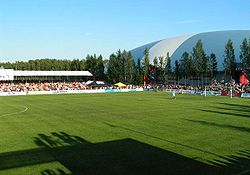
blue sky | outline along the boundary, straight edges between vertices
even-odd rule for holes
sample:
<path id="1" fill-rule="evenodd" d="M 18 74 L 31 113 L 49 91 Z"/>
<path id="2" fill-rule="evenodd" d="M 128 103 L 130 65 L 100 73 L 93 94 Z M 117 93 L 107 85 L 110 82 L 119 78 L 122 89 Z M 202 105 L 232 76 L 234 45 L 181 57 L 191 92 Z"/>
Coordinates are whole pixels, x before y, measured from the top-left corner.
<path id="1" fill-rule="evenodd" d="M 250 29 L 250 0 L 147 0 L 0 0 L 0 60 L 11 61 L 46 58 L 69 59 L 79 58 L 80 59 L 85 58 L 87 54 L 101 54 L 107 59 L 110 54 L 115 52 L 119 49 L 129 50 L 147 43 L 170 37 L 199 32 L 219 30 Z"/>

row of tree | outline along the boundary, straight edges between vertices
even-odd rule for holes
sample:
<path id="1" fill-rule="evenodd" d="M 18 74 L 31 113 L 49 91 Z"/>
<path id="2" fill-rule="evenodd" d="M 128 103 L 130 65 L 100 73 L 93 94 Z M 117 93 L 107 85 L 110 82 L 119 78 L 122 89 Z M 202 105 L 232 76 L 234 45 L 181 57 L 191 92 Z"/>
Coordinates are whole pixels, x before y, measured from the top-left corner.
<path id="1" fill-rule="evenodd" d="M 88 70 L 94 75 L 94 80 L 105 80 L 111 83 L 119 82 L 120 81 L 131 84 L 143 84 L 143 82 L 152 83 L 160 83 L 166 82 L 166 77 L 173 77 L 177 80 L 182 78 L 207 77 L 214 78 L 217 73 L 217 56 L 213 53 L 207 54 L 204 50 L 202 40 L 198 40 L 191 53 L 185 52 L 182 55 L 180 59 L 174 62 L 174 66 L 172 69 L 171 59 L 168 53 L 166 57 L 155 57 L 152 64 L 150 64 L 149 57 L 149 49 L 145 48 L 143 60 L 139 59 L 135 62 L 133 57 L 130 52 L 118 50 L 116 53 L 110 55 L 109 59 L 103 59 L 102 55 L 87 55 L 85 59 L 75 59 L 71 60 L 55 59 L 39 59 L 26 61 L 17 61 L 13 63 L 9 62 L 5 63 L 0 63 L 0 67 L 9 68 L 17 70 L 69 70 L 73 71 Z M 224 70 L 227 75 L 233 78 L 235 77 L 236 63 L 233 45 L 232 41 L 229 39 L 225 46 L 224 55 Z M 250 39 L 245 38 L 240 47 L 240 57 L 242 68 L 246 73 L 250 74 Z"/>
<path id="2" fill-rule="evenodd" d="M 180 60 L 175 60 L 174 74 L 177 79 L 182 78 L 203 77 L 207 77 L 214 78 L 217 74 L 217 58 L 214 53 L 206 54 L 204 50 L 202 41 L 200 39 L 196 44 L 191 53 L 184 52 L 182 55 Z M 232 40 L 229 39 L 225 46 L 224 55 L 223 54 L 224 60 L 223 64 L 224 68 L 224 73 L 231 78 L 236 78 L 236 72 L 239 71 L 243 71 L 250 75 L 250 39 L 245 38 L 242 43 L 240 47 L 240 63 L 237 70 L 237 66 L 233 44 Z"/>
<path id="3" fill-rule="evenodd" d="M 199 77 L 197 78 L 204 77 L 208 77 L 213 78 L 216 76 L 217 70 L 217 59 L 215 54 L 214 53 L 210 53 L 209 55 L 206 54 L 204 50 L 202 41 L 200 39 L 193 48 L 191 53 L 185 52 L 182 55 L 180 60 L 175 60 L 174 74 L 176 78 L 176 79 L 183 78 L 188 78 Z"/>
<path id="4" fill-rule="evenodd" d="M 246 37 L 243 41 L 240 50 L 241 48 L 240 55 L 240 59 L 242 64 L 242 68 L 250 77 L 250 37 L 248 40 Z"/>

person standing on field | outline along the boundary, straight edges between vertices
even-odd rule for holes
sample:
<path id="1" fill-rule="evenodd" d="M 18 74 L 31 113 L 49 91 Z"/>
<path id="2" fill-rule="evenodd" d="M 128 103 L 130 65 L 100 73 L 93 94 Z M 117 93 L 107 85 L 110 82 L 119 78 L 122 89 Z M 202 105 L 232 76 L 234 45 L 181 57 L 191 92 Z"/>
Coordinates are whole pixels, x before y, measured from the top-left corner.
<path id="1" fill-rule="evenodd" d="M 174 89 L 172 92 L 172 95 L 173 99 L 176 99 L 176 93 Z"/>

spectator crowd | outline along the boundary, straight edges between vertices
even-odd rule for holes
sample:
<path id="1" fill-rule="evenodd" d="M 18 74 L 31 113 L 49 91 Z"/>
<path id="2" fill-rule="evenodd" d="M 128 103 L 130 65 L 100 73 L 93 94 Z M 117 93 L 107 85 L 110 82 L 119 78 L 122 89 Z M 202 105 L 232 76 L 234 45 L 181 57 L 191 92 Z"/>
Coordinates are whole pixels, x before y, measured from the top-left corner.
<path id="1" fill-rule="evenodd" d="M 0 93 L 3 92 L 17 92 L 38 91 L 43 91 L 64 90 L 78 90 L 99 89 L 111 89 L 116 88 L 118 87 L 112 86 L 102 86 L 94 87 L 85 82 L 25 82 L 27 83 L 21 82 L 1 82 L 0 80 Z M 220 93 L 225 94 L 229 93 L 231 89 L 232 89 L 235 94 L 239 94 L 243 92 L 250 93 L 250 86 L 249 84 L 242 86 L 238 84 L 233 80 L 229 81 L 231 82 L 225 83 L 224 81 L 218 82 L 214 80 L 210 85 L 202 86 L 179 85 L 164 84 L 160 84 L 155 86 L 149 86 L 143 88 L 165 89 L 187 90 L 193 90 L 197 91 L 201 90 L 205 90 L 205 86 L 207 91 L 211 91 L 222 92 Z M 127 86 L 122 88 L 132 89 L 135 88 L 141 88 L 142 86 L 127 85 Z"/>
<path id="2" fill-rule="evenodd" d="M 81 90 L 100 89 L 109 89 L 118 88 L 120 87 L 113 86 L 109 86 L 105 85 L 101 86 L 93 86 L 89 84 L 86 82 L 25 82 L 27 83 L 19 82 L 1 82 L 0 80 L 0 93 L 3 92 L 18 92 L 37 91 L 45 91 L 64 90 Z M 122 88 L 126 88 L 130 89 L 142 87 L 143 86 L 126 85 L 128 86 Z"/>
<path id="3" fill-rule="evenodd" d="M 0 82 L 0 92 L 17 92 L 36 91 L 43 91 L 62 90 L 84 90 L 92 88 L 90 87 L 83 82 L 41 82 L 37 83 L 31 82 L 27 83 L 19 82 Z"/>
<path id="4" fill-rule="evenodd" d="M 232 90 L 234 94 L 246 93 L 250 93 L 250 86 L 249 82 L 247 85 L 242 86 L 239 84 L 234 81 L 236 80 L 232 80 L 229 82 L 225 82 L 222 80 L 221 82 L 217 82 L 215 79 L 211 84 L 200 86 L 182 85 L 164 84 L 157 85 L 155 88 L 160 89 L 160 88 L 178 90 L 188 90 L 201 91 L 206 89 L 206 91 L 211 91 L 220 92 L 223 94 L 227 94 Z"/>

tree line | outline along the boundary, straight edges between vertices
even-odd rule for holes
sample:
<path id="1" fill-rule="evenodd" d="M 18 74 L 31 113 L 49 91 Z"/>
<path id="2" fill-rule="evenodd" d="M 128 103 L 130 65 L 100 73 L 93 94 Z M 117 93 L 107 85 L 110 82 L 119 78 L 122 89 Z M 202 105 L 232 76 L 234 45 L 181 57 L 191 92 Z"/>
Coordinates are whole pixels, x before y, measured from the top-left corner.
<path id="1" fill-rule="evenodd" d="M 185 52 L 181 55 L 181 58 L 175 61 L 173 66 L 168 52 L 166 57 L 155 57 L 152 64 L 150 64 L 149 57 L 149 49 L 145 48 L 143 59 L 138 59 L 136 63 L 130 51 L 122 50 L 124 51 L 119 50 L 115 53 L 111 54 L 108 59 L 104 59 L 101 55 L 87 55 L 85 59 L 75 59 L 71 60 L 65 59 L 38 59 L 26 61 L 21 61 L 0 63 L 0 67 L 4 67 L 5 69 L 24 70 L 42 70 L 51 71 L 55 70 L 75 71 L 88 70 L 94 75 L 93 80 L 104 80 L 110 83 L 114 83 L 120 81 L 129 84 L 141 85 L 145 82 L 154 84 L 155 83 L 165 83 L 168 77 L 172 77 L 177 81 L 180 79 L 190 79 L 202 77 L 206 77 L 215 78 L 218 72 L 217 63 L 217 56 L 213 53 L 205 53 L 202 40 L 198 40 L 191 53 Z M 236 74 L 236 62 L 233 44 L 232 40 L 229 39 L 225 46 L 224 55 L 224 61 L 223 65 L 225 74 L 235 79 Z M 244 38 L 240 47 L 240 53 L 241 69 L 250 75 L 250 39 Z"/>
<path id="2" fill-rule="evenodd" d="M 213 53 L 208 53 L 210 54 L 205 53 L 203 44 L 201 40 L 198 40 L 196 44 L 193 48 L 191 53 L 185 52 L 182 55 L 180 59 L 175 61 L 174 74 L 176 79 L 182 78 L 205 77 L 215 78 L 218 72 L 217 61 L 217 56 Z M 236 62 L 235 53 L 232 40 L 228 40 L 225 46 L 223 57 L 224 58 L 223 63 L 224 71 L 223 69 L 224 74 L 228 76 L 232 79 L 236 79 L 238 78 L 236 73 L 242 71 L 250 75 L 250 39 L 245 38 L 240 46 L 240 62 L 238 66 Z"/>

